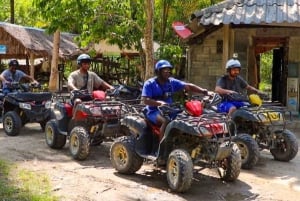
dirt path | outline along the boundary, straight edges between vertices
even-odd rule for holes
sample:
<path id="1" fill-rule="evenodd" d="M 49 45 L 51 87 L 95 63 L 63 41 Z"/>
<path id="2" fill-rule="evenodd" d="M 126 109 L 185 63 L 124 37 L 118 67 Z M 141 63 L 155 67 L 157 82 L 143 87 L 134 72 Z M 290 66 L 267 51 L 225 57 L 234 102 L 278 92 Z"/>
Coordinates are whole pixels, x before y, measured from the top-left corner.
<path id="1" fill-rule="evenodd" d="M 5 135 L 0 125 L 0 158 L 14 161 L 24 168 L 49 175 L 52 183 L 54 193 L 62 197 L 61 201 L 134 201 L 132 200 L 141 201 L 171 201 L 222 200 L 231 201 L 250 200 L 273 201 L 292 201 L 299 200 L 300 192 L 300 155 L 298 154 L 295 159 L 288 163 L 274 161 L 269 152 L 263 152 L 258 165 L 252 170 L 247 171 L 243 169 L 237 181 L 233 183 L 225 183 L 220 180 L 215 170 L 204 170 L 199 173 L 195 173 L 192 187 L 186 194 L 175 194 L 169 191 L 166 179 L 165 172 L 157 170 L 150 164 L 147 164 L 134 175 L 121 175 L 117 173 L 112 169 L 109 157 L 109 151 L 110 143 L 105 143 L 99 146 L 93 148 L 90 156 L 87 160 L 79 162 L 72 159 L 67 146 L 60 150 L 51 150 L 46 144 L 42 133 L 38 124 L 27 124 L 20 135 L 15 137 L 9 137 Z M 296 134 L 299 138 L 300 134 Z"/>

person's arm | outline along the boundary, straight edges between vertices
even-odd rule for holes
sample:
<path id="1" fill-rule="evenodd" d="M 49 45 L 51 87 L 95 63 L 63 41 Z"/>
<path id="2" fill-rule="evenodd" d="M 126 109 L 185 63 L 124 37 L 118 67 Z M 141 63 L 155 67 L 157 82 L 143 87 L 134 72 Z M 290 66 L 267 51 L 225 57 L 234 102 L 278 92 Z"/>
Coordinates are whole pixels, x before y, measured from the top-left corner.
<path id="1" fill-rule="evenodd" d="M 105 81 L 103 80 L 101 85 L 104 89 L 108 90 L 107 89 L 113 90 L 114 88 L 114 87 Z"/>
<path id="2" fill-rule="evenodd" d="M 3 82 L 8 82 L 3 75 L 3 72 L 0 76 L 0 80 Z"/>
<path id="3" fill-rule="evenodd" d="M 238 93 L 232 90 L 226 89 L 225 89 L 219 86 L 216 86 L 215 88 L 215 92 L 222 95 L 227 95 L 235 93 Z"/>
<path id="4" fill-rule="evenodd" d="M 250 85 L 247 85 L 246 89 L 252 92 L 259 94 L 263 94 L 265 93 L 261 91 L 254 87 Z"/>
<path id="5" fill-rule="evenodd" d="M 33 83 L 34 83 L 38 84 L 38 80 L 37 82 L 33 77 L 26 74 L 22 77 L 29 81 Z"/>
<path id="6" fill-rule="evenodd" d="M 68 87 L 70 91 L 74 90 L 78 90 L 79 89 L 75 86 L 74 81 L 73 74 L 71 73 L 68 78 Z"/>
<path id="7" fill-rule="evenodd" d="M 141 102 L 146 105 L 151 106 L 160 106 L 168 103 L 165 102 L 160 100 L 156 100 L 154 97 L 153 92 L 153 82 L 150 81 L 152 80 L 148 80 L 144 83 L 143 87 L 142 92 Z"/>
<path id="8" fill-rule="evenodd" d="M 142 97 L 141 100 L 143 104 L 151 106 L 159 106 L 167 104 L 166 102 L 158 100 L 153 99 L 149 97 Z"/>
<path id="9" fill-rule="evenodd" d="M 207 94 L 208 92 L 208 90 L 200 87 L 194 84 L 190 83 L 186 83 L 184 89 L 187 91 L 195 92 L 196 93 L 200 93 Z"/>

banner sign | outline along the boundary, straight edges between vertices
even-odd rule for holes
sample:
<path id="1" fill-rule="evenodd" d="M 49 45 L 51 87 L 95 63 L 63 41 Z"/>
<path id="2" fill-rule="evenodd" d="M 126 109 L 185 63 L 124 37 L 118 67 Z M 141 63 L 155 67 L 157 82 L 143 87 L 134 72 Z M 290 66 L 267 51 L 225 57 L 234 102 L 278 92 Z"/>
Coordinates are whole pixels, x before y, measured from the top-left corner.
<path id="1" fill-rule="evenodd" d="M 7 45 L 0 45 L 0 54 L 6 54 L 7 47 L 5 46 Z"/>

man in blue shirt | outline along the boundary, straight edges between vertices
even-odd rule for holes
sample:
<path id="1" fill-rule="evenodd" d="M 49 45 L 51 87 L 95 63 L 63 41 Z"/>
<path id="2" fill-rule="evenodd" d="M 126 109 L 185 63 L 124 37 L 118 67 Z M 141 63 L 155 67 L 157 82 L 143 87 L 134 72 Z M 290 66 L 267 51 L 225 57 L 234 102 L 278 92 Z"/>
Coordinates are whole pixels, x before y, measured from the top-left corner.
<path id="1" fill-rule="evenodd" d="M 11 92 L 11 88 L 9 86 L 10 83 L 13 82 L 18 82 L 23 78 L 31 82 L 38 83 L 35 79 L 30 76 L 26 74 L 22 71 L 17 69 L 19 66 L 19 64 L 17 60 L 15 59 L 11 59 L 8 64 L 9 66 L 9 68 L 3 71 L 0 76 L 0 81 L 1 79 L 2 83 L 3 94 L 7 95 L 6 94 Z"/>
<path id="2" fill-rule="evenodd" d="M 231 94 L 235 94 L 235 93 L 247 95 L 247 90 L 263 95 L 264 93 L 255 88 L 251 86 L 239 75 L 241 70 L 241 66 L 240 62 L 236 59 L 231 59 L 227 61 L 226 65 L 227 75 L 225 75 L 218 79 L 216 84 L 215 91 L 215 92 L 219 93 L 223 98 L 223 100 L 218 106 L 218 111 L 228 113 L 228 115 L 230 115 L 238 108 L 245 106 L 245 102 L 243 101 L 230 100 L 226 97 Z"/>
<path id="3" fill-rule="evenodd" d="M 155 69 L 156 77 L 151 78 L 147 80 L 144 84 L 142 92 L 142 102 L 147 105 L 145 110 L 147 110 L 146 117 L 153 123 L 160 126 L 160 132 L 159 141 L 162 139 L 165 129 L 168 123 L 167 119 L 161 115 L 157 108 L 159 106 L 166 104 L 171 104 L 173 101 L 172 97 L 175 92 L 186 90 L 186 91 L 190 91 L 198 93 L 202 93 L 206 94 L 208 93 L 207 89 L 204 89 L 193 84 L 182 81 L 171 77 L 171 71 L 173 67 L 168 60 L 160 60 L 155 64 Z"/>

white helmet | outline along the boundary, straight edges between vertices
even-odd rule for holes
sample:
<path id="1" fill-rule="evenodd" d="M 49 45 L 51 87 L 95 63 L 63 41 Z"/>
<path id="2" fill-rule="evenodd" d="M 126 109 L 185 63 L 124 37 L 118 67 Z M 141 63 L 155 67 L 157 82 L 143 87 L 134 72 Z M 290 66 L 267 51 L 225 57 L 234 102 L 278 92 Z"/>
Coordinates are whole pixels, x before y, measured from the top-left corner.
<path id="1" fill-rule="evenodd" d="M 240 62 L 236 59 L 231 59 L 227 61 L 226 65 L 226 69 L 237 68 L 241 68 L 241 66 Z"/>

